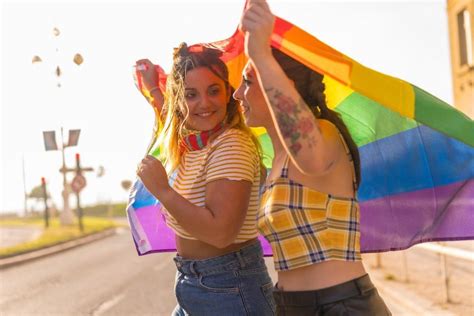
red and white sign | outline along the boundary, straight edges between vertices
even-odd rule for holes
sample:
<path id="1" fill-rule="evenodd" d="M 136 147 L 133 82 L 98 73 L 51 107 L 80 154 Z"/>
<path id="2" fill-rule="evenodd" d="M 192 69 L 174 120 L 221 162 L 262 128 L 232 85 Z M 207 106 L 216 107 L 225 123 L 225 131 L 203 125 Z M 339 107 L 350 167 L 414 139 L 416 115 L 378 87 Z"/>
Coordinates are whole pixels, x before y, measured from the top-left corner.
<path id="1" fill-rule="evenodd" d="M 84 176 L 80 174 L 77 174 L 73 179 L 71 185 L 72 190 L 76 193 L 79 193 L 86 185 L 86 180 Z"/>

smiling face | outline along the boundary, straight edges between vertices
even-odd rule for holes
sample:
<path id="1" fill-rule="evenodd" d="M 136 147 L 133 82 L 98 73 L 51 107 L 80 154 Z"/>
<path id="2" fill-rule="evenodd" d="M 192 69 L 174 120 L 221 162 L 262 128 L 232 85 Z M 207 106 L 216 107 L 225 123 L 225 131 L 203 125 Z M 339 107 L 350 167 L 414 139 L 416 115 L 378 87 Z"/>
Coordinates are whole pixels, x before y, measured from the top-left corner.
<path id="1" fill-rule="evenodd" d="M 186 103 L 188 115 L 185 124 L 186 128 L 203 131 L 212 129 L 225 119 L 227 112 L 227 107 L 230 97 L 230 90 L 223 80 L 206 67 L 200 67 L 189 70 L 186 74 L 184 96 Z"/>
<path id="2" fill-rule="evenodd" d="M 233 95 L 236 100 L 240 101 L 243 112 L 247 125 L 251 127 L 266 127 L 270 124 L 272 124 L 271 115 L 267 106 L 265 98 L 254 69 L 253 68 L 250 62 L 244 67 L 242 81 L 240 85 Z"/>

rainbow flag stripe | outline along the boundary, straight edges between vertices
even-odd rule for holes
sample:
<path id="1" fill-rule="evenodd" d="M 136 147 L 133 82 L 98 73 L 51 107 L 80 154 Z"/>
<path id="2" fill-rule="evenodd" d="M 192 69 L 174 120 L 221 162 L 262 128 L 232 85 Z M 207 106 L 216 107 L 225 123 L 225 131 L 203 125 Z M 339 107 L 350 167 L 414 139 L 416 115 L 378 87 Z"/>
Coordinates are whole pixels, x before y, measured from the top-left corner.
<path id="1" fill-rule="evenodd" d="M 362 182 L 358 194 L 361 210 L 361 252 L 376 252 L 405 249 L 415 244 L 424 242 L 474 239 L 474 122 L 465 115 L 446 103 L 425 91 L 403 80 L 389 76 L 368 68 L 339 52 L 293 24 L 277 17 L 271 45 L 324 75 L 328 105 L 340 114 L 359 148 L 361 159 Z M 134 238 L 139 254 L 174 250 L 174 235 L 164 223 L 166 219 L 159 213 L 160 205 L 138 181 L 132 191 L 128 212 Z M 204 44 L 195 44 L 217 47 L 224 51 L 222 58 L 229 68 L 231 84 L 235 87 L 240 84 L 242 70 L 246 62 L 243 34 L 237 31 L 227 40 Z M 253 130 L 258 135 L 265 153 L 264 162 L 270 169 L 273 150 L 268 136 L 263 128 Z M 266 255 L 271 255 L 271 249 L 262 238 Z"/>

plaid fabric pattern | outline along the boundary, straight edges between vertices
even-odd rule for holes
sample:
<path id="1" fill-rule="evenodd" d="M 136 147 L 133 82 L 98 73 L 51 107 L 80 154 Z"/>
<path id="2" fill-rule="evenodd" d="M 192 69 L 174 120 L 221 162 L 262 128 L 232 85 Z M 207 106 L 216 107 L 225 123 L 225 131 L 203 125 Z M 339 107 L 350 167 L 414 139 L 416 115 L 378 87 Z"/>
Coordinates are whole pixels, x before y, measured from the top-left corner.
<path id="1" fill-rule="evenodd" d="M 272 245 L 275 270 L 288 270 L 324 261 L 330 260 L 361 261 L 360 250 L 359 206 L 356 199 L 352 199 L 337 197 L 308 188 L 288 178 L 288 166 L 289 158 L 287 158 L 280 176 L 264 190 L 258 217 L 258 228 L 260 232 Z"/>

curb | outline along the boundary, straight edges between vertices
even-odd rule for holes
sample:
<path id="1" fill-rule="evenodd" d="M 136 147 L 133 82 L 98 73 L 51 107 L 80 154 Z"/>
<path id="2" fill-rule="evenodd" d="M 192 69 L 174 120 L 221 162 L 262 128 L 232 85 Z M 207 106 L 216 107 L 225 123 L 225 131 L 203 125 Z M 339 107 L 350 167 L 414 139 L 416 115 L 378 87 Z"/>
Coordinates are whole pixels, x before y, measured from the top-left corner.
<path id="1" fill-rule="evenodd" d="M 0 259 L 0 270 L 6 268 L 17 265 L 37 259 L 53 254 L 61 252 L 67 250 L 102 239 L 116 234 L 117 227 L 114 227 L 106 230 L 83 237 L 45 248 L 29 252 L 6 258 Z"/>

